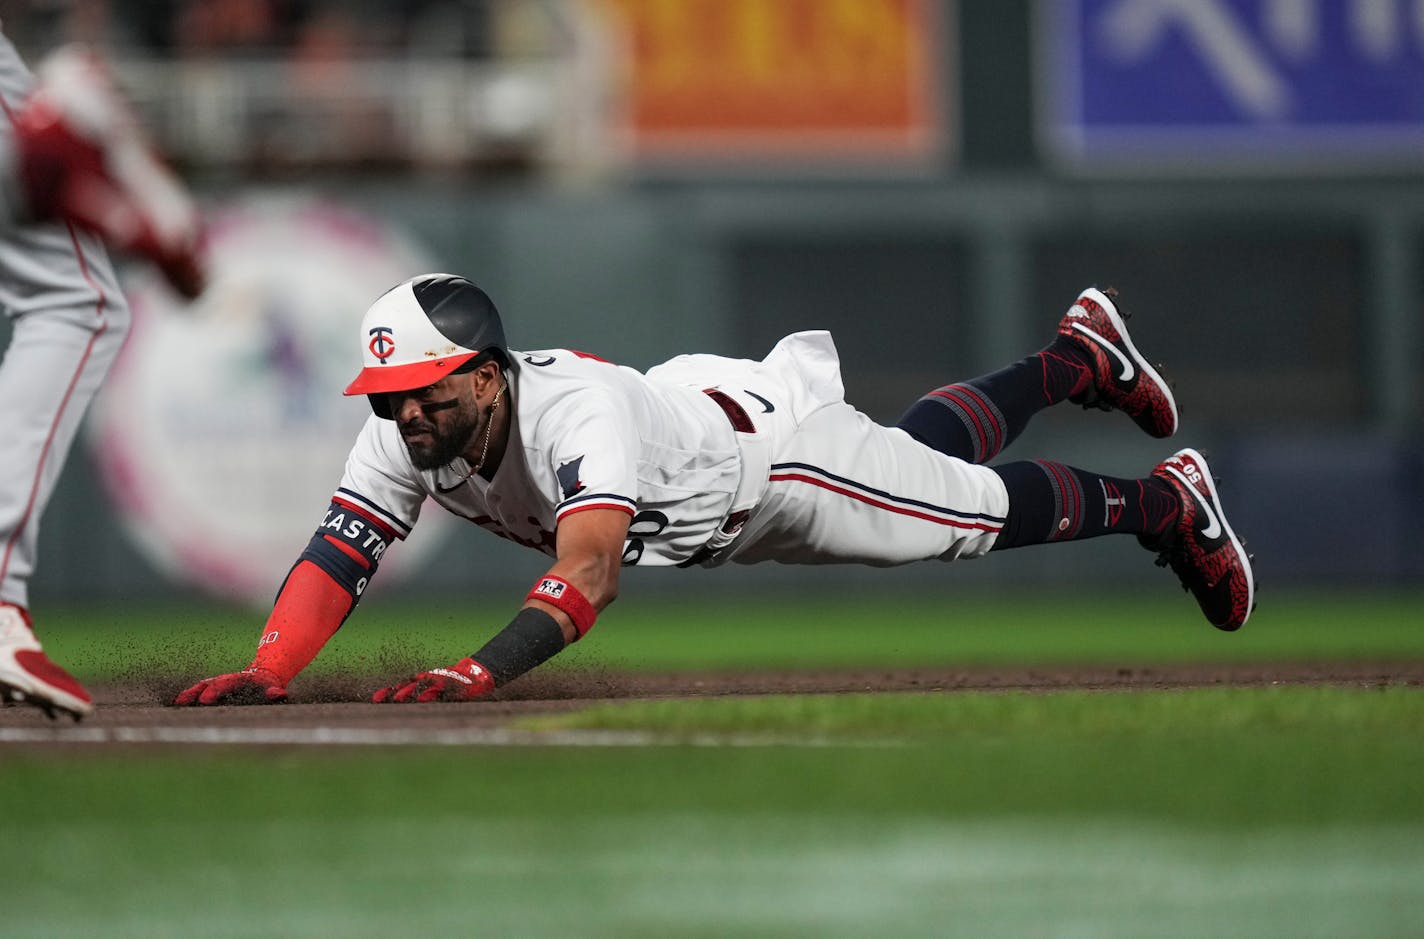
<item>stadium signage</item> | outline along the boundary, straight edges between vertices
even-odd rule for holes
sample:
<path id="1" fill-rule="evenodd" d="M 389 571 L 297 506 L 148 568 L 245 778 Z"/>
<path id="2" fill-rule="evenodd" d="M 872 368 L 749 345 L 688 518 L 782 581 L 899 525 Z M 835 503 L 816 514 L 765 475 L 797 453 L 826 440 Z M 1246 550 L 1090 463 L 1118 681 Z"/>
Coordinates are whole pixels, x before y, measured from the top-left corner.
<path id="1" fill-rule="evenodd" d="M 1231 168 L 1346 170 L 1419 165 L 1424 128 L 1424 5 L 1408 0 L 1041 0 L 1037 8 L 1037 34 L 1040 130 L 1051 157 L 1080 169 Z"/>
<path id="2" fill-rule="evenodd" d="M 635 162 L 735 162 L 821 164 L 850 160 L 863 164 L 891 164 L 942 156 L 948 146 L 944 122 L 946 84 L 953 78 L 941 17 L 953 17 L 953 4 L 938 0 L 625 0 L 600 0 L 621 51 L 626 101 L 624 135 Z"/>

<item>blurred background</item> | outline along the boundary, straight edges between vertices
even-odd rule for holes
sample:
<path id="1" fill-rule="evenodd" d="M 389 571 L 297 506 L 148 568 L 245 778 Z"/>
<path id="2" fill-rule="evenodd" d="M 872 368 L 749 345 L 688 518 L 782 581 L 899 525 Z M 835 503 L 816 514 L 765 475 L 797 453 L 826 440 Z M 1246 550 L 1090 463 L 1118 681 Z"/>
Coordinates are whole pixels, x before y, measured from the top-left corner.
<path id="1" fill-rule="evenodd" d="M 1179 443 L 1208 451 L 1234 524 L 1256 553 L 1263 592 L 1295 585 L 1407 586 L 1424 582 L 1421 377 L 1424 345 L 1424 6 L 1408 0 L 358 0 L 2 0 L 0 23 L 32 64 L 61 41 L 83 39 L 105 52 L 151 129 L 213 218 L 218 278 L 208 296 L 186 311 L 141 267 L 128 272 L 137 325 L 46 516 L 34 598 L 152 599 L 188 592 L 267 603 L 322 514 L 366 405 L 339 398 L 359 362 L 356 327 L 365 306 L 390 284 L 425 269 L 467 274 L 495 297 L 514 348 L 579 347 L 640 369 L 687 350 L 759 359 L 785 332 L 827 327 L 840 347 L 849 401 L 886 423 L 928 389 L 995 368 L 1041 347 L 1082 286 L 1118 285 L 1140 346 L 1175 380 L 1184 420 Z M 1129 538 L 1005 554 L 949 568 L 628 572 L 628 591 L 751 588 L 959 585 L 1171 584 Z M 521 589 L 547 562 L 433 511 L 372 588 L 388 596 Z M 1061 408 L 1041 418 L 1003 459 L 1052 458 L 1119 475 L 1141 475 L 1179 444 L 1145 440 L 1123 416 Z"/>

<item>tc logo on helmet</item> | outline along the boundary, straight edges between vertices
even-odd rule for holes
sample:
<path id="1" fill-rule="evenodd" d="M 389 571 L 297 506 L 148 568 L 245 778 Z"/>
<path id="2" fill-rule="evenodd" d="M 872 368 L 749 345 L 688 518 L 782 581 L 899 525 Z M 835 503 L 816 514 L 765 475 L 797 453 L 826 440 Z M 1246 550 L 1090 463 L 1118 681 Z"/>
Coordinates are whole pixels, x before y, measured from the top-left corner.
<path id="1" fill-rule="evenodd" d="M 395 352 L 395 343 L 392 335 L 393 331 L 390 327 L 378 326 L 368 330 L 371 337 L 368 347 L 371 353 L 384 365 L 388 358 Z"/>

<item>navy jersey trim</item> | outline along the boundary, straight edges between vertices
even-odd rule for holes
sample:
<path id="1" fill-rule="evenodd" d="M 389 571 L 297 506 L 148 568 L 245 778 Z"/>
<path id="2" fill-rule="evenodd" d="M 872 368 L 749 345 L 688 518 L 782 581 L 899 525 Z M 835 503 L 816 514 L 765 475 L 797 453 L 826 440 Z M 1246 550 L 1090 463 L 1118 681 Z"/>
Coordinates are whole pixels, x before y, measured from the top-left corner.
<path id="1" fill-rule="evenodd" d="M 339 487 L 334 498 L 344 499 L 354 504 L 354 508 L 367 511 L 373 514 L 375 521 L 383 523 L 389 526 L 397 537 L 404 539 L 411 532 L 411 527 L 403 522 L 388 511 L 361 494 L 348 489 Z"/>

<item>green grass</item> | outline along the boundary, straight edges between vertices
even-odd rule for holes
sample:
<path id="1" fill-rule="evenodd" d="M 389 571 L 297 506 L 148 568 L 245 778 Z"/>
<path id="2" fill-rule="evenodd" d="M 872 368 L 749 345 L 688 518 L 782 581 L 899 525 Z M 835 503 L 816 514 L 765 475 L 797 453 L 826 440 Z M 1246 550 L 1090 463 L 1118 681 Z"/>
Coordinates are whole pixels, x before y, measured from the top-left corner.
<path id="1" fill-rule="evenodd" d="M 803 667 L 1086 663 L 1257 662 L 1276 660 L 1424 659 L 1424 630 L 1417 627 L 1424 594 L 1300 593 L 1272 595 L 1242 631 L 1227 635 L 1207 626 L 1189 598 L 1167 590 L 1108 598 L 1079 594 L 993 595 L 982 591 L 949 592 L 917 599 L 885 594 L 831 596 L 809 602 L 800 596 L 750 596 L 730 603 L 706 599 L 627 598 L 608 610 L 587 638 L 554 661 L 554 666 L 591 666 L 646 670 Z M 221 607 L 127 607 L 98 611 L 83 607 L 44 610 L 38 625 L 49 652 L 88 679 L 198 675 L 238 668 L 250 660 L 265 616 L 259 612 Z M 478 647 L 506 621 L 509 610 L 488 611 L 453 602 L 363 604 L 311 666 L 314 673 L 355 672 L 379 675 L 457 659 Z"/>
<path id="2" fill-rule="evenodd" d="M 12 861 L 0 883 L 0 935 L 22 937 L 515 935 L 640 936 L 867 936 L 1322 937 L 1418 935 L 1424 888 L 1424 689 L 1220 688 L 1154 692 L 971 692 L 623 702 L 525 722 L 527 728 L 648 733 L 665 742 L 655 747 L 375 749 L 212 748 L 208 750 L 0 748 L 0 838 Z M 1182 596 L 1127 598 L 961 596 L 909 603 L 882 596 L 740 601 L 734 606 L 664 601 L 621 602 L 570 656 L 573 666 L 690 669 L 852 665 L 1107 663 L 1424 658 L 1419 596 L 1279 595 L 1235 636 L 1211 631 Z M 92 679 L 205 674 L 247 662 L 262 616 L 239 610 L 87 610 L 47 611 L 40 625 L 49 651 Z M 379 671 L 401 657 L 433 664 L 467 652 L 492 628 L 488 618 L 434 602 L 421 609 L 375 605 L 356 614 L 319 662 L 318 671 Z"/>
<path id="3" fill-rule="evenodd" d="M 931 804 L 948 783 L 958 810 L 973 814 L 1064 814 L 1090 817 L 1128 815 L 1203 825 L 1359 823 L 1424 824 L 1424 799 L 1417 798 L 1424 769 L 1424 694 L 1415 689 L 1266 688 L 1262 689 L 1199 689 L 1148 694 L 1112 692 L 820 696 L 637 702 L 605 705 L 570 714 L 528 719 L 522 726 L 541 729 L 635 730 L 693 743 L 718 737 L 745 743 L 787 741 L 825 745 L 854 742 L 878 752 L 870 759 L 906 770 L 938 761 L 929 790 L 923 777 L 879 778 L 886 805 Z M 1017 773 L 1015 767 L 1053 767 L 1049 773 Z M 803 784 L 793 788 L 798 798 L 807 794 Z"/>
<path id="4" fill-rule="evenodd" d="M 1015 733 L 1060 738 L 1215 736 L 1247 731 L 1260 733 L 1301 732 L 1333 736 L 1338 743 L 1367 735 L 1393 734 L 1424 735 L 1424 694 L 1411 688 L 1393 687 L 1365 691 L 1337 688 L 1276 687 L 1260 689 L 1197 689 L 1155 693 L 1066 691 L 1053 693 L 945 694 L 867 694 L 733 697 L 619 702 L 564 714 L 527 718 L 520 725 L 532 729 L 638 730 L 663 735 L 720 734 L 793 739 L 806 736 L 844 742 L 905 742 L 975 738 L 999 739 Z"/>
<path id="5" fill-rule="evenodd" d="M 753 702 L 700 701 L 680 717 L 654 703 L 602 709 L 558 726 L 709 728 L 726 733 L 811 727 L 820 737 L 894 737 L 896 745 L 333 751 L 216 749 L 205 756 L 151 750 L 64 758 L 32 751 L 8 754 L 0 775 L 0 843 L 23 847 L 25 859 L 0 880 L 7 936 L 386 936 L 391 935 L 814 936 L 1386 936 L 1414 934 L 1424 893 L 1424 752 L 1419 691 L 1399 688 L 1370 691 L 1319 689 L 1203 690 L 1165 693 L 951 694 L 914 699 L 814 698 L 773 719 L 738 714 Z"/>

